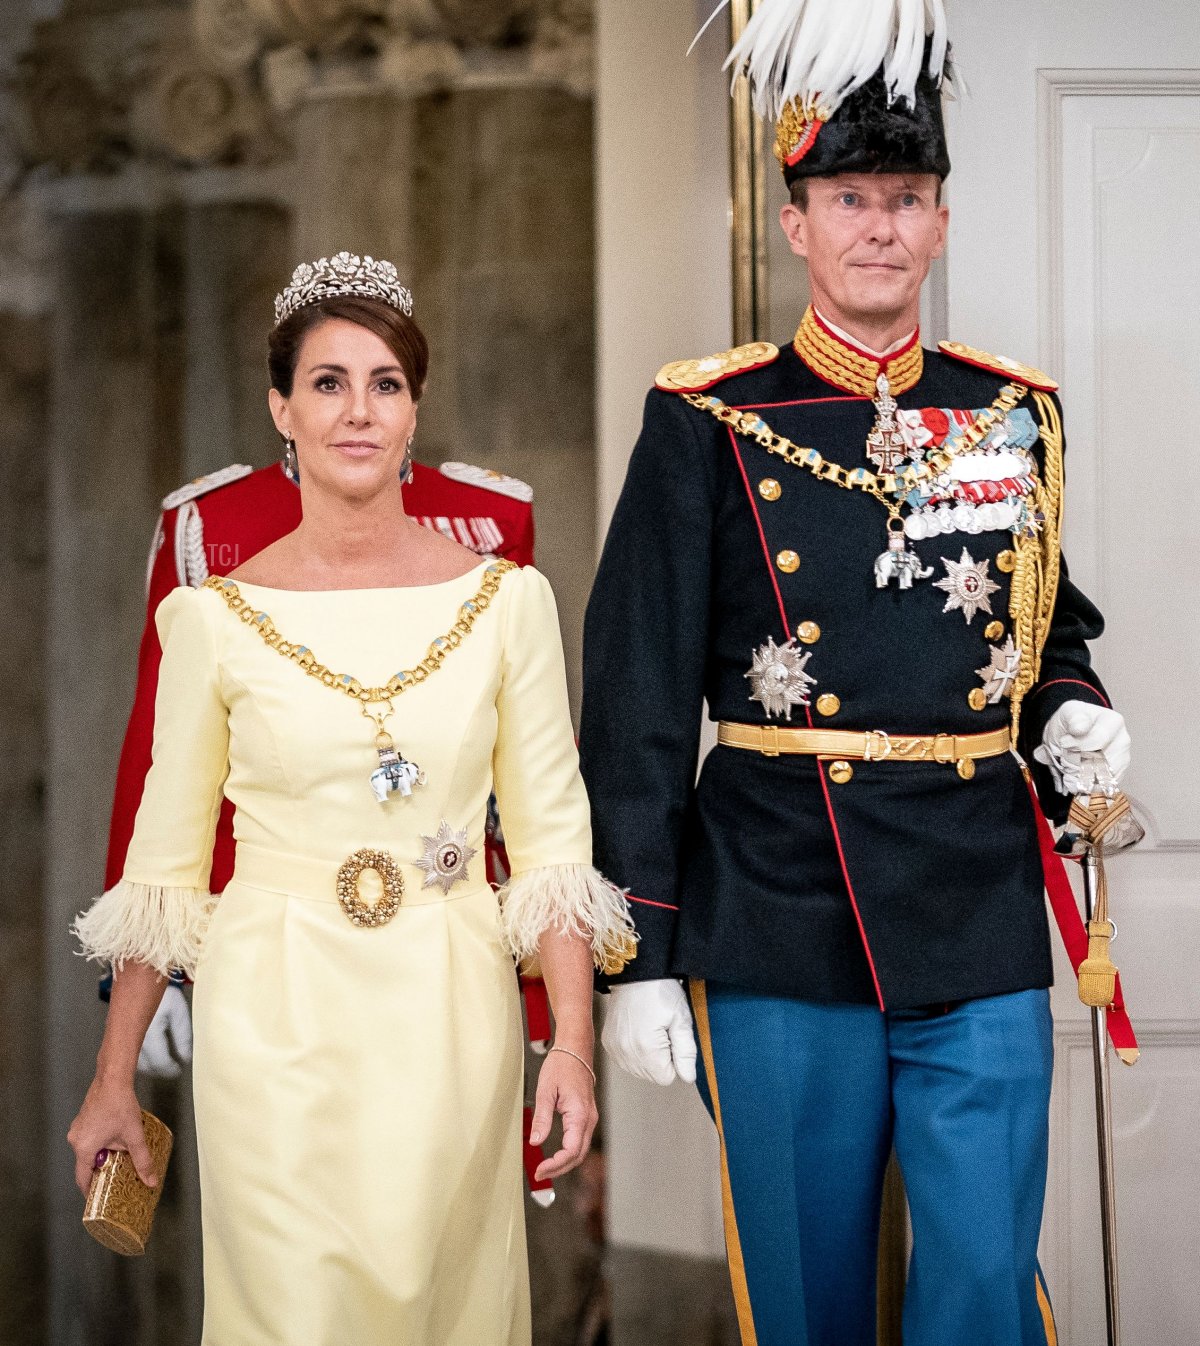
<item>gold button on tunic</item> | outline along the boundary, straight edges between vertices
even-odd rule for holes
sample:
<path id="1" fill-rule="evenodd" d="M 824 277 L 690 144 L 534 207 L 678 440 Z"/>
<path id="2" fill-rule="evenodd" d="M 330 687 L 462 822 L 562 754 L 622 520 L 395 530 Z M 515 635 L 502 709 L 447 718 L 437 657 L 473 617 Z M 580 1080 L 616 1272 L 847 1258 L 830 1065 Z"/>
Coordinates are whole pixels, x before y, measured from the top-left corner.
<path id="1" fill-rule="evenodd" d="M 776 564 L 780 570 L 789 574 L 793 573 L 800 567 L 800 558 L 794 550 L 786 549 L 777 553 Z"/>

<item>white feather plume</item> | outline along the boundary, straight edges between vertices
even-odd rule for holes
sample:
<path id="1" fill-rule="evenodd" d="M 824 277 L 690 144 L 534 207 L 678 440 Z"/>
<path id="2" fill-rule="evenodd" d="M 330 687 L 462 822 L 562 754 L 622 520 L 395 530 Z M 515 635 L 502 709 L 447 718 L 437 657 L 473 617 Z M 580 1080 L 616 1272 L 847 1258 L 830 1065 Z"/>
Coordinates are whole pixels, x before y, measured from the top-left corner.
<path id="1" fill-rule="evenodd" d="M 541 936 L 551 930 L 582 936 L 590 941 L 597 967 L 632 958 L 636 934 L 624 893 L 588 864 L 561 864 L 515 874 L 500 891 L 502 937 L 507 948 L 519 962 L 537 956 Z"/>
<path id="2" fill-rule="evenodd" d="M 882 69 L 890 100 L 913 104 L 927 37 L 932 37 L 928 73 L 941 82 L 949 46 L 943 0 L 762 0 L 725 62 L 736 78 L 744 73 L 750 78 L 755 110 L 764 119 L 777 120 L 783 108 L 795 98 L 804 106 L 818 105 L 830 115 L 845 99 Z M 702 30 L 702 34 L 730 0 L 721 0 Z"/>
<path id="3" fill-rule="evenodd" d="M 86 957 L 112 964 L 118 971 L 127 960 L 149 964 L 164 977 L 177 967 L 192 977 L 218 897 L 198 889 L 141 884 L 122 880 L 77 917 L 72 928 Z"/>

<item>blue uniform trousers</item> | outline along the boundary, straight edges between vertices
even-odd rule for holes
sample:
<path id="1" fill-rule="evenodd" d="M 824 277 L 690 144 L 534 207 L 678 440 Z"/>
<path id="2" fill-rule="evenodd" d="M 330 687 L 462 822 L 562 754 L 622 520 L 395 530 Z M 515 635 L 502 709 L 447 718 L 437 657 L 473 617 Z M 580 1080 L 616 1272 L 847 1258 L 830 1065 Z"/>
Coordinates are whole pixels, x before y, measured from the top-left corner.
<path id="1" fill-rule="evenodd" d="M 721 1134 L 726 1240 L 744 1346 L 874 1346 L 876 1339 L 876 1266 L 882 1180 L 893 1143 L 903 1172 L 913 1225 L 913 1248 L 904 1306 L 904 1346 L 1055 1346 L 1052 1312 L 1036 1258 L 1046 1179 L 1052 1038 L 1048 991 L 1036 990 L 960 1003 L 947 1009 L 882 1012 L 871 1006 L 815 1004 L 696 981 L 690 988 L 704 1067 L 699 1086 Z"/>

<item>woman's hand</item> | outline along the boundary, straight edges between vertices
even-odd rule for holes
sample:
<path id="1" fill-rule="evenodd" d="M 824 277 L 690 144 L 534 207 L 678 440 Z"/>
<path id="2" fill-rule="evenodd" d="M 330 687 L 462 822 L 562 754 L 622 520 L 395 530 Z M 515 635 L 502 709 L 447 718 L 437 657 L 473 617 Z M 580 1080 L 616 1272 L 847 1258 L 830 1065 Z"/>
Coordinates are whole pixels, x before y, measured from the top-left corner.
<path id="1" fill-rule="evenodd" d="M 587 1155 L 599 1117 L 596 1105 L 593 1076 L 583 1062 L 561 1050 L 551 1050 L 543 1061 L 538 1077 L 535 1109 L 530 1137 L 532 1144 L 541 1144 L 548 1136 L 555 1111 L 562 1116 L 563 1133 L 561 1148 L 538 1166 L 535 1176 L 538 1180 L 558 1178 L 577 1167 Z"/>
<path id="2" fill-rule="evenodd" d="M 98 1075 L 92 1082 L 80 1111 L 67 1133 L 67 1140 L 76 1155 L 75 1182 L 86 1197 L 100 1152 L 106 1150 L 128 1150 L 142 1183 L 150 1187 L 158 1185 L 155 1168 L 145 1140 L 140 1106 L 132 1084 L 102 1081 Z"/>

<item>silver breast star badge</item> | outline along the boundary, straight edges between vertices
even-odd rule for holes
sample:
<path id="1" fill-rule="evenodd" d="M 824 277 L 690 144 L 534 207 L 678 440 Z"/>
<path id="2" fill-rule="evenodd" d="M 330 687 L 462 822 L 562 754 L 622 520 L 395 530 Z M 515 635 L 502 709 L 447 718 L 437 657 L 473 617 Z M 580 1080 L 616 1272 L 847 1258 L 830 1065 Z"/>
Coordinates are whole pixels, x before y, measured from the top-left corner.
<path id="1" fill-rule="evenodd" d="M 988 703 L 995 705 L 1004 697 L 1011 697 L 1013 684 L 1019 671 L 1021 655 L 1010 634 L 1003 646 L 990 645 L 991 663 L 976 670 L 978 676 L 982 679 Z"/>
<path id="2" fill-rule="evenodd" d="M 456 882 L 466 879 L 469 862 L 478 852 L 468 845 L 466 830 L 454 831 L 444 819 L 434 837 L 420 835 L 425 848 L 423 855 L 415 863 L 427 873 L 422 885 L 423 889 L 438 885 L 447 893 Z"/>
<path id="3" fill-rule="evenodd" d="M 778 647 L 772 637 L 768 639 L 754 654 L 752 667 L 744 676 L 750 680 L 753 689 L 749 699 L 763 705 L 768 717 L 783 716 L 790 721 L 792 707 L 809 705 L 808 689 L 818 681 L 804 671 L 813 651 L 801 651 L 792 639 Z"/>
<path id="4" fill-rule="evenodd" d="M 961 610 L 968 625 L 979 609 L 992 614 L 989 595 L 998 591 L 1001 587 L 987 576 L 989 562 L 985 559 L 975 562 L 964 546 L 960 561 L 955 562 L 947 558 L 941 558 L 949 573 L 944 579 L 934 582 L 934 587 L 944 590 L 949 594 L 942 612 Z"/>

